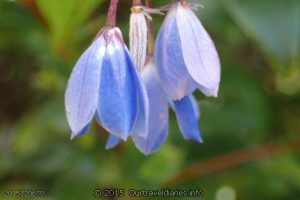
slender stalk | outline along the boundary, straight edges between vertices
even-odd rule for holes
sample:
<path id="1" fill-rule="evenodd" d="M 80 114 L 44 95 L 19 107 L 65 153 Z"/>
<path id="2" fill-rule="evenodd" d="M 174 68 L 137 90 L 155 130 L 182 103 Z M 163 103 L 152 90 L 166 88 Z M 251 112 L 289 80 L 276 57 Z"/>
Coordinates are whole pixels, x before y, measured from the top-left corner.
<path id="1" fill-rule="evenodd" d="M 135 6 L 141 5 L 141 0 L 132 0 L 132 5 Z"/>
<path id="2" fill-rule="evenodd" d="M 175 186 L 191 180 L 196 179 L 207 174 L 219 172 L 251 161 L 262 160 L 275 155 L 285 152 L 300 152 L 300 138 L 294 138 L 296 139 L 282 141 L 280 142 L 263 144 L 260 146 L 254 147 L 250 147 L 243 149 L 235 150 L 231 152 L 227 153 L 211 158 L 207 160 L 202 160 L 185 168 L 166 183 L 166 187 L 173 187 Z"/>
<path id="3" fill-rule="evenodd" d="M 153 21 L 148 19 L 147 20 L 148 36 L 148 53 L 149 55 L 153 55 L 154 51 L 155 44 L 155 40 L 153 26 Z M 146 0 L 145 3 L 146 7 L 152 8 L 152 0 Z"/>
<path id="4" fill-rule="evenodd" d="M 116 25 L 116 16 L 117 10 L 118 0 L 111 0 L 108 13 L 107 17 L 107 21 L 106 25 L 108 26 L 115 27 Z"/>

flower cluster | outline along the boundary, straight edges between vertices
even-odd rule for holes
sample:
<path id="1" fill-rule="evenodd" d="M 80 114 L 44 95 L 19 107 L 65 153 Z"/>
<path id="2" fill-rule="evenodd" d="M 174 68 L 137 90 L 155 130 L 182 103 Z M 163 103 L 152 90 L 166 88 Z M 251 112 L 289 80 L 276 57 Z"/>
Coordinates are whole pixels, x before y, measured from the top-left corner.
<path id="1" fill-rule="evenodd" d="M 107 26 L 100 31 L 90 46 L 77 61 L 69 80 L 65 95 L 65 105 L 67 118 L 72 132 L 71 138 L 80 136 L 87 132 L 95 114 L 99 124 L 110 133 L 105 148 L 112 148 L 131 137 L 137 148 L 146 155 L 155 152 L 167 138 L 168 132 L 169 106 L 175 112 L 178 124 L 184 138 L 188 140 L 202 141 L 198 125 L 200 115 L 199 106 L 192 93 L 198 88 L 204 95 L 217 97 L 220 79 L 220 65 L 218 55 L 212 41 L 192 10 L 197 6 L 185 0 L 177 0 L 172 4 L 159 9 L 154 9 L 140 5 L 134 5 L 131 10 L 130 25 L 130 52 L 126 47 L 120 30 L 115 25 L 116 6 L 117 0 L 111 2 Z M 152 30 L 152 19 L 150 14 L 162 14 L 161 10 L 168 10 L 167 15 L 157 37 L 155 45 Z"/>

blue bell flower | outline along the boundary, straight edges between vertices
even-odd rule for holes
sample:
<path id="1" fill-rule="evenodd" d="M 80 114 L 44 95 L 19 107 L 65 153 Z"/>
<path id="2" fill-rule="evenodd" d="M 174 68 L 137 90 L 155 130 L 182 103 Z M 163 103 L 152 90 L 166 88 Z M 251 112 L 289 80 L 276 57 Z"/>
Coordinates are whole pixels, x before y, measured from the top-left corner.
<path id="1" fill-rule="evenodd" d="M 193 6 L 185 0 L 181 0 L 171 5 L 171 6 L 164 22 L 157 36 L 156 45 L 155 60 L 160 81 L 165 92 L 174 100 L 179 100 L 190 94 L 196 89 L 201 90 L 205 95 L 217 97 L 218 93 L 220 78 L 220 64 L 217 52 L 213 42 L 197 17 L 192 10 Z"/>
<path id="2" fill-rule="evenodd" d="M 150 58 L 141 73 L 142 79 L 144 83 L 146 88 L 149 101 L 149 118 L 148 133 L 146 137 L 142 137 L 134 132 L 133 132 L 131 136 L 135 145 L 143 154 L 148 155 L 156 151 L 166 139 L 168 134 L 168 98 L 164 92 L 161 87 L 155 65 L 153 59 Z M 175 111 L 176 117 L 181 131 L 185 139 L 190 140 L 195 140 L 202 143 L 201 135 L 199 131 L 198 122 L 199 117 L 200 117 L 198 105 L 192 95 L 184 97 L 181 101 L 171 101 L 170 104 L 171 108 Z M 114 136 L 115 135 L 110 134 L 109 138 L 106 145 L 106 148 L 112 148 L 121 142 L 121 139 Z"/>
<path id="3" fill-rule="evenodd" d="M 148 133 L 147 137 L 141 137 L 140 135 L 133 133 L 132 138 L 136 146 L 140 151 L 146 155 L 150 154 L 157 150 L 165 140 L 168 134 L 168 101 L 167 97 L 162 89 L 161 89 L 158 78 L 155 65 L 154 64 L 153 59 L 149 59 L 142 72 L 141 71 L 141 76 L 146 88 L 147 93 L 149 100 L 149 118 Z"/>
<path id="4" fill-rule="evenodd" d="M 72 131 L 72 138 L 86 133 L 93 118 L 96 112 L 98 122 L 109 132 L 121 139 L 126 140 L 131 133 L 134 132 L 142 137 L 146 137 L 148 127 L 149 109 L 147 93 L 139 74 L 133 63 L 128 50 L 123 41 L 121 31 L 115 27 L 107 27 L 102 29 L 96 38 L 90 46 L 79 59 L 70 77 L 65 95 L 65 105 L 67 118 Z"/>

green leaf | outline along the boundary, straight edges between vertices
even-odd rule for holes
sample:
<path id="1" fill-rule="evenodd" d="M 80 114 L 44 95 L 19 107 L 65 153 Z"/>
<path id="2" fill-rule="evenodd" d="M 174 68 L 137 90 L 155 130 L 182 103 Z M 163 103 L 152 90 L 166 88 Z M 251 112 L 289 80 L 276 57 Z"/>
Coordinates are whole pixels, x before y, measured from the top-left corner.
<path id="1" fill-rule="evenodd" d="M 65 1 L 57 0 L 38 0 L 37 3 L 38 7 L 45 18 L 48 24 L 50 33 L 51 42 L 54 47 L 57 51 L 62 51 L 67 45 L 75 31 L 92 13 L 103 0 L 63 0 Z"/>
<path id="2" fill-rule="evenodd" d="M 289 68 L 299 67 L 300 37 L 300 1 L 296 0 L 288 0 L 284 1 L 280 0 L 258 0 L 254 1 L 242 0 L 229 0 L 229 4 L 226 5 L 230 13 L 234 19 L 249 36 L 256 40 L 259 46 L 266 54 L 270 60 L 272 65 L 277 70 L 285 71 Z"/>

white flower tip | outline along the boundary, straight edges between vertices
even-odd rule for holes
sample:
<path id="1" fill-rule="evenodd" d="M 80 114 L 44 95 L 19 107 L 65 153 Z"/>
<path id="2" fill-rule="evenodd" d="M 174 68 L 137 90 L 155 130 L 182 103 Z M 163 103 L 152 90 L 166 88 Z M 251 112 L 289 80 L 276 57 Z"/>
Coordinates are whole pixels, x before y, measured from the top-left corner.
<path id="1" fill-rule="evenodd" d="M 124 134 L 120 135 L 114 135 L 118 137 L 125 142 L 128 140 L 129 135 L 125 135 Z"/>
<path id="2" fill-rule="evenodd" d="M 148 156 L 152 154 L 159 149 L 152 150 L 147 148 L 146 149 L 137 147 L 137 148 L 140 152 L 146 156 Z"/>
<path id="3" fill-rule="evenodd" d="M 218 91 L 214 91 L 216 92 L 212 93 L 211 97 L 212 97 L 218 98 Z"/>
<path id="4" fill-rule="evenodd" d="M 202 144 L 204 143 L 202 138 L 199 134 L 199 138 L 198 136 L 196 137 L 188 137 L 184 136 L 184 139 L 188 141 L 195 141 Z"/>
<path id="5" fill-rule="evenodd" d="M 77 133 L 73 132 L 72 133 L 70 139 L 71 140 L 73 140 L 77 135 Z"/>
<path id="6" fill-rule="evenodd" d="M 206 96 L 211 97 L 217 98 L 218 96 L 218 90 L 212 90 L 210 91 L 205 93 Z"/>
<path id="7" fill-rule="evenodd" d="M 201 138 L 197 141 L 202 144 L 204 143 L 204 142 L 202 138 Z"/>
<path id="8" fill-rule="evenodd" d="M 214 89 L 212 93 L 212 97 L 213 97 L 217 98 L 219 94 L 219 83 L 215 89 Z"/>
<path id="9" fill-rule="evenodd" d="M 199 86 L 198 88 L 204 95 L 209 97 L 213 97 L 217 98 L 218 96 L 219 87 L 218 85 L 214 88 L 210 89 L 205 87 Z"/>
<path id="10" fill-rule="evenodd" d="M 116 146 L 110 145 L 106 145 L 105 148 L 105 150 L 109 150 L 115 147 Z"/>
<path id="11" fill-rule="evenodd" d="M 145 156 L 148 156 L 153 153 L 151 152 L 147 152 L 141 151 Z"/>

